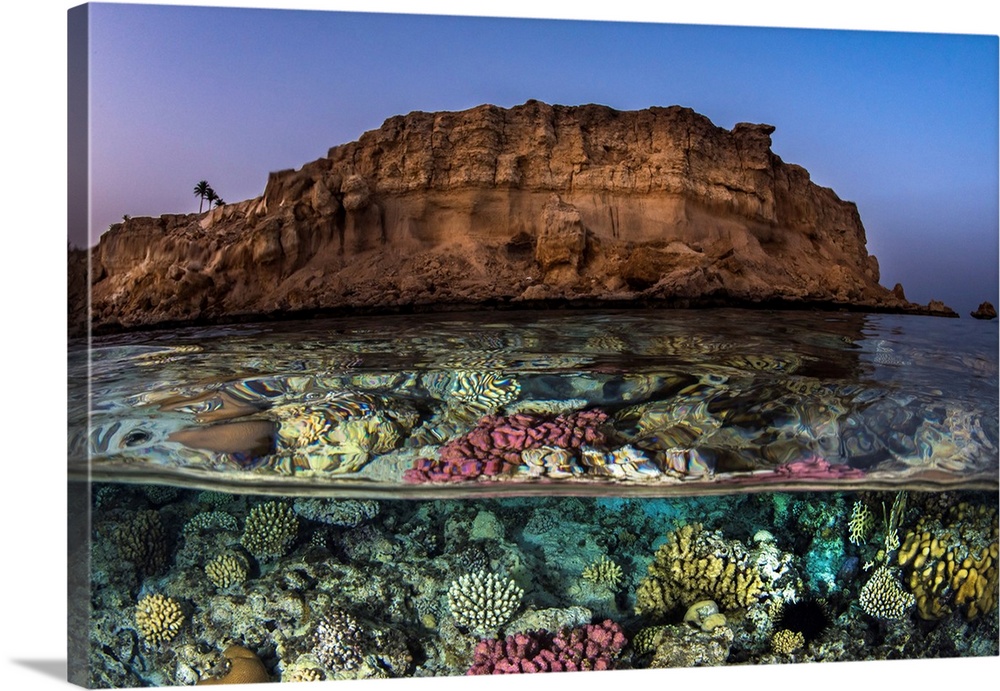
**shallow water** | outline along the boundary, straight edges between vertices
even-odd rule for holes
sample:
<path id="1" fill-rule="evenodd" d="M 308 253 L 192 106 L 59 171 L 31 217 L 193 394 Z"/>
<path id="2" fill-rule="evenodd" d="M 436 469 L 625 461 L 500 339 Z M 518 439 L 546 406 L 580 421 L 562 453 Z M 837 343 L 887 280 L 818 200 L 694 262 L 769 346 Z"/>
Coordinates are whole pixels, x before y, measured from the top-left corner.
<path id="1" fill-rule="evenodd" d="M 708 310 L 450 314 L 270 323 L 123 334 L 70 345 L 70 677 L 93 687 L 185 685 L 238 673 L 274 681 L 997 655 L 998 325 L 965 320 L 831 313 Z M 477 587 L 494 595 L 472 605 Z"/>
<path id="2" fill-rule="evenodd" d="M 90 353 L 80 343 L 70 351 L 70 372 L 90 372 L 90 420 L 87 426 L 87 378 L 80 373 L 71 385 L 71 474 L 111 480 L 150 481 L 258 492 L 422 497 L 512 493 L 685 494 L 787 488 L 996 488 L 998 483 L 997 323 L 924 317 L 788 311 L 678 310 L 674 311 L 491 312 L 314 320 L 143 332 L 94 339 Z"/>

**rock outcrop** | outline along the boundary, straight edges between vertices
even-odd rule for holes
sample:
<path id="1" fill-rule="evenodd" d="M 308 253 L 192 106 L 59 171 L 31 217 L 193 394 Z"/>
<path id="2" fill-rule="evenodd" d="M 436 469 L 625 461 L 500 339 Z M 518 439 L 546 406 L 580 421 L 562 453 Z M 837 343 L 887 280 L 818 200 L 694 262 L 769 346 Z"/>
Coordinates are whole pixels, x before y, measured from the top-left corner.
<path id="1" fill-rule="evenodd" d="M 890 292 L 879 284 L 879 263 L 867 253 L 865 232 L 856 206 L 812 182 L 805 168 L 785 163 L 770 150 L 772 126 L 741 123 L 726 131 L 690 109 L 677 106 L 625 112 L 598 105 L 563 107 L 532 101 L 508 110 L 486 104 L 463 112 L 417 113 L 396 117 L 300 169 L 272 173 L 261 197 L 195 214 L 130 219 L 108 230 L 91 256 L 92 322 L 96 328 L 124 328 L 174 322 L 211 321 L 344 308 L 388 310 L 459 304 L 532 304 L 537 301 L 665 303 L 678 306 L 750 304 L 817 305 L 893 311 L 936 312 L 906 301 L 901 288 Z"/>
<path id="2" fill-rule="evenodd" d="M 997 318 L 997 312 L 993 305 L 989 301 L 984 301 L 976 310 L 970 313 L 973 318 L 984 320 L 989 320 Z"/>

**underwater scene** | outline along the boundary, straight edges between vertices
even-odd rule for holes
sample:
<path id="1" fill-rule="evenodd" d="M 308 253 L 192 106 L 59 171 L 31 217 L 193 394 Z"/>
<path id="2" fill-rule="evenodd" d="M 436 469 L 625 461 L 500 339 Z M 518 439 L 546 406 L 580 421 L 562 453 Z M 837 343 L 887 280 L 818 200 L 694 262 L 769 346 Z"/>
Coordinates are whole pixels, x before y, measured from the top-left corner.
<path id="1" fill-rule="evenodd" d="M 493 674 L 998 655 L 998 345 L 996 324 L 911 316 L 722 309 L 691 311 L 491 312 L 269 322 L 112 334 L 70 344 L 70 681 L 98 688 Z"/>

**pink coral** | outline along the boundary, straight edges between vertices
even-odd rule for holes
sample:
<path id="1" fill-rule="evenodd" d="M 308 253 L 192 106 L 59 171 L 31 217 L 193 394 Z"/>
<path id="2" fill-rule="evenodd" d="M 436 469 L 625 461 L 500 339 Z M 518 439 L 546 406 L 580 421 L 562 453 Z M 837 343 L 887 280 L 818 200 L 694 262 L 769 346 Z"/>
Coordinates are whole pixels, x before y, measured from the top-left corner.
<path id="1" fill-rule="evenodd" d="M 611 669 L 618 655 L 628 642 L 623 631 L 618 624 L 609 619 L 599 624 L 590 624 L 556 633 L 542 631 L 514 634 L 502 639 L 484 639 L 476 646 L 472 665 L 466 674 L 475 675 L 593 670 Z"/>
<path id="2" fill-rule="evenodd" d="M 404 473 L 404 479 L 409 482 L 448 481 L 461 481 L 484 476 L 490 477 L 511 472 L 519 466 L 521 450 L 546 446 L 567 449 L 578 449 L 583 445 L 603 445 L 607 439 L 599 427 L 607 421 L 607 413 L 594 409 L 554 417 L 521 413 L 509 416 L 490 415 L 482 418 L 471 431 L 448 442 L 440 448 L 438 460 L 422 458 L 417 460 L 414 467 Z"/>

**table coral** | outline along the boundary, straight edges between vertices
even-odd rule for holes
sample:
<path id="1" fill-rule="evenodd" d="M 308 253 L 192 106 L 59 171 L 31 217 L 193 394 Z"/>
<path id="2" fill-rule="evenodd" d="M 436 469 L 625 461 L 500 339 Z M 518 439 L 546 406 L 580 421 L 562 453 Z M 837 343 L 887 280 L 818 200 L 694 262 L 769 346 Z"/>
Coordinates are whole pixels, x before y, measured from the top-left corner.
<path id="1" fill-rule="evenodd" d="M 998 533 L 996 509 L 985 506 L 975 506 L 962 502 L 945 510 L 923 515 L 903 539 L 897 557 L 898 564 L 903 567 L 904 582 L 916 598 L 917 612 L 922 619 L 931 620 L 942 619 L 958 608 L 968 621 L 995 610 L 997 603 L 998 575 Z"/>
<path id="2" fill-rule="evenodd" d="M 599 624 L 589 624 L 555 633 L 542 631 L 514 634 L 502 639 L 488 639 L 480 641 L 475 648 L 473 661 L 466 674 L 473 675 L 592 670 L 604 670 L 613 668 L 616 659 L 628 641 L 618 623 L 606 620 Z"/>

